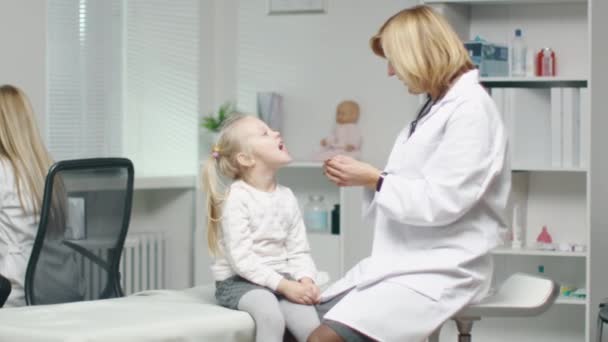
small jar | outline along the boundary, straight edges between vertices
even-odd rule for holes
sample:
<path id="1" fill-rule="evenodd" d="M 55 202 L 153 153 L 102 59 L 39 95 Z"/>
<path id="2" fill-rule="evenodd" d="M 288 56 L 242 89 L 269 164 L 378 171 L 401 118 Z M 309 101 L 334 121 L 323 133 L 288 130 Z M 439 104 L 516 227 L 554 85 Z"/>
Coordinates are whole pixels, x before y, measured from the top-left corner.
<path id="1" fill-rule="evenodd" d="M 322 195 L 310 195 L 309 199 L 304 208 L 304 222 L 306 226 L 307 230 L 314 232 L 329 232 L 330 225 L 329 222 L 329 210 L 326 204 Z"/>

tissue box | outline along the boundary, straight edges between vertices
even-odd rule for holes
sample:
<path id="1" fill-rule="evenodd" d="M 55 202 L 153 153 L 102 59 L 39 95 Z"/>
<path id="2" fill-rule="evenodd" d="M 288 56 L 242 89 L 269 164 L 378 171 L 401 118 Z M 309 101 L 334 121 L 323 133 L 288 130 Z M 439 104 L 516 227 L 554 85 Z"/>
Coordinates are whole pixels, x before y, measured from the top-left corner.
<path id="1" fill-rule="evenodd" d="M 509 76 L 508 47 L 496 44 L 492 44 L 484 41 L 472 41 L 464 44 L 473 62 L 479 70 L 480 76 L 484 77 L 501 76 Z"/>

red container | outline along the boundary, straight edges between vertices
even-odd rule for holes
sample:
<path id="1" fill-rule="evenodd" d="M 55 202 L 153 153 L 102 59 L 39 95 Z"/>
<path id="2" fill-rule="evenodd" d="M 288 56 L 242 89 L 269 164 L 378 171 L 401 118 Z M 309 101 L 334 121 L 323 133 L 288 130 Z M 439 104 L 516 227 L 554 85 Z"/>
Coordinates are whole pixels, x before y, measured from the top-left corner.
<path id="1" fill-rule="evenodd" d="M 537 53 L 536 58 L 536 76 L 556 76 L 556 62 L 555 55 L 554 51 L 550 48 L 543 48 Z"/>

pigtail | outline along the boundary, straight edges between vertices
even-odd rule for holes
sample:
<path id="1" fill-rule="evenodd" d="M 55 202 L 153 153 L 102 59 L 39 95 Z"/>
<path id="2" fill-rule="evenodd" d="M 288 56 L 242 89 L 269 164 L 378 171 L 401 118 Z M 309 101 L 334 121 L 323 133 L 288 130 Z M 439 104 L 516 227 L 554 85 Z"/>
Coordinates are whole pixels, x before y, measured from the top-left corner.
<path id="1" fill-rule="evenodd" d="M 238 164 L 233 156 L 242 149 L 239 139 L 231 132 L 232 125 L 246 116 L 238 113 L 231 113 L 225 120 L 220 131 L 220 137 L 215 143 L 210 155 L 202 169 L 202 181 L 206 194 L 207 222 L 207 241 L 209 250 L 212 256 L 216 256 L 220 254 L 219 237 L 220 222 L 222 218 L 222 208 L 227 195 L 225 188 L 227 187 L 222 182 L 225 178 L 233 181 L 240 178 L 240 173 Z"/>
<path id="2" fill-rule="evenodd" d="M 212 154 L 205 163 L 202 178 L 203 184 L 206 190 L 207 223 L 207 241 L 209 250 L 213 256 L 218 255 L 220 250 L 219 245 L 219 227 L 222 214 L 222 202 L 224 201 L 225 197 L 220 190 L 220 181 L 217 169 L 218 160 Z"/>

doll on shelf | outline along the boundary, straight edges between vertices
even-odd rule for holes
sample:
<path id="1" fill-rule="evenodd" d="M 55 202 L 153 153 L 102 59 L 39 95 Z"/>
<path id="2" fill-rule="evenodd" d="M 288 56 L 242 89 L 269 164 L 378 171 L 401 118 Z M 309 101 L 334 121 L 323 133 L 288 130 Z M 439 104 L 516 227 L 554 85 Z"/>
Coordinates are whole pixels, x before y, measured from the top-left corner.
<path id="1" fill-rule="evenodd" d="M 359 159 L 362 142 L 361 132 L 357 123 L 360 115 L 359 106 L 355 101 L 348 100 L 342 102 L 337 106 L 336 115 L 336 124 L 331 134 L 327 137 L 322 139 L 320 143 L 322 148 L 315 158 L 322 161 L 329 159 L 334 156 L 339 154 L 346 155 Z"/>

